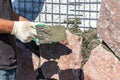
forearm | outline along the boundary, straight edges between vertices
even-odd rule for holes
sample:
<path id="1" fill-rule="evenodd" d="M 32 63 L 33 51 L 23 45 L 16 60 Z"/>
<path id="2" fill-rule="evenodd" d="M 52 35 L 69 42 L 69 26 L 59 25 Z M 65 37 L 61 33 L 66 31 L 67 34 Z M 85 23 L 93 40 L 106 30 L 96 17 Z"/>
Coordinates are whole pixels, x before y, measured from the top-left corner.
<path id="1" fill-rule="evenodd" d="M 12 30 L 14 25 L 14 21 L 29 21 L 25 18 L 15 13 L 14 11 L 12 20 L 7 20 L 0 18 L 0 35 L 1 33 L 11 33 Z M 13 20 L 13 21 L 12 21 Z"/>
<path id="2" fill-rule="evenodd" d="M 13 29 L 14 21 L 7 20 L 3 19 L 0 18 L 0 33 L 11 33 L 12 29 Z"/>

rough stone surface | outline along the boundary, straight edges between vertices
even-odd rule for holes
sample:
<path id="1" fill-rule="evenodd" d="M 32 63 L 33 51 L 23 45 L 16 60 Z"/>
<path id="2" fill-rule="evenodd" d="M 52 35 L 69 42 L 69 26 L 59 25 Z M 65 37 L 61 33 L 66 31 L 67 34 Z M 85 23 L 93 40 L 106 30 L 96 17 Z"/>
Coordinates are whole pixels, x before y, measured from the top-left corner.
<path id="1" fill-rule="evenodd" d="M 56 43 L 50 44 L 46 44 L 40 45 L 40 50 L 41 62 L 41 66 L 43 73 L 46 78 L 53 78 L 59 80 L 79 80 L 79 72 L 81 65 L 82 58 L 81 54 L 81 50 L 82 38 L 75 35 L 74 35 L 68 31 L 66 31 L 67 36 L 67 40 L 63 42 Z"/>
<path id="2" fill-rule="evenodd" d="M 84 80 L 120 80 L 120 73 L 119 75 L 120 71 L 119 73 L 120 69 L 120 63 L 118 59 L 111 53 L 106 50 L 100 45 L 99 46 L 92 50 L 91 54 L 88 61 L 87 62 L 84 66 L 83 68 L 84 72 Z"/>
<path id="3" fill-rule="evenodd" d="M 101 8 L 100 13 L 100 14 L 98 22 L 98 31 L 100 35 L 100 36 L 107 44 L 115 53 L 120 59 L 120 0 L 102 0 Z"/>

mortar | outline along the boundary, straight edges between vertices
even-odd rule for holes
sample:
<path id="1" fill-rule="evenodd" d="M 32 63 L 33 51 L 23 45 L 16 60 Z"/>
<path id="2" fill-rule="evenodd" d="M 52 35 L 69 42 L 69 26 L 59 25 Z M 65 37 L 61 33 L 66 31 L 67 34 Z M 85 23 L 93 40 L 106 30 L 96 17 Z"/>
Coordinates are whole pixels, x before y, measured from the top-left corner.
<path id="1" fill-rule="evenodd" d="M 65 26 L 56 25 L 52 26 L 48 25 L 44 25 L 38 24 L 37 26 L 36 24 L 37 34 L 38 34 L 37 37 L 35 41 L 40 44 L 49 44 L 62 41 L 66 40 L 66 30 Z"/>

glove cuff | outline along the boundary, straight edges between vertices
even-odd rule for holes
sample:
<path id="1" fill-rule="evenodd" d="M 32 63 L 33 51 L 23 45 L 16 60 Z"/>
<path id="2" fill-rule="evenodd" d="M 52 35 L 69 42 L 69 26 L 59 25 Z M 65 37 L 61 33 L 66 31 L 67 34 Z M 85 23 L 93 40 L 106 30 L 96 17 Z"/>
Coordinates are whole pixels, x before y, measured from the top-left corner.
<path id="1" fill-rule="evenodd" d="M 18 21 L 14 21 L 13 29 L 12 30 L 11 34 L 14 35 L 16 34 L 16 29 L 19 23 Z"/>

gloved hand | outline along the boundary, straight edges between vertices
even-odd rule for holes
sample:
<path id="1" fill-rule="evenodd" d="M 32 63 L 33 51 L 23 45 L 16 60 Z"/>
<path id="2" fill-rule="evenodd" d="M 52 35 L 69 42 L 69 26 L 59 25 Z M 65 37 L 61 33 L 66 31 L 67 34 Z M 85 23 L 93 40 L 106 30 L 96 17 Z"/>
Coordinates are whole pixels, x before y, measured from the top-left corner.
<path id="1" fill-rule="evenodd" d="M 25 43 L 29 42 L 35 38 L 37 36 L 36 27 L 35 25 L 39 24 L 37 23 L 26 21 L 14 21 L 14 24 L 11 34 L 16 36 L 16 38 L 18 38 L 21 42 Z"/>

